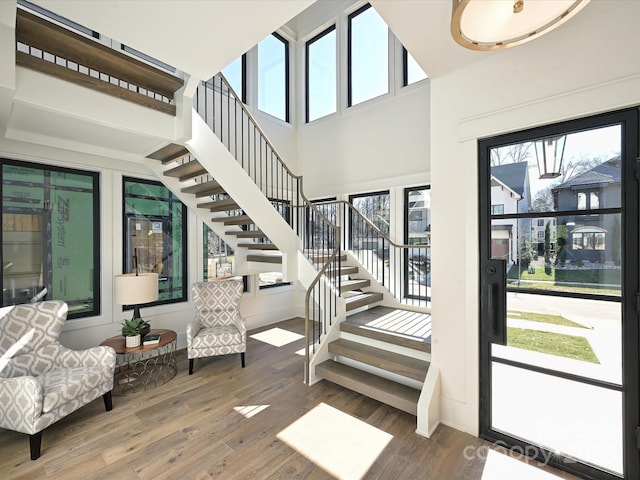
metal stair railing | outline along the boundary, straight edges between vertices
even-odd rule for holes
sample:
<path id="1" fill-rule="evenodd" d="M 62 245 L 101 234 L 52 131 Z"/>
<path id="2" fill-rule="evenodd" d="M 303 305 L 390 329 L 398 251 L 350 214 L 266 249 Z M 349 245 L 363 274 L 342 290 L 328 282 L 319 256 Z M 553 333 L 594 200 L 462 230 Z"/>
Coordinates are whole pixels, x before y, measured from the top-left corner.
<path id="1" fill-rule="evenodd" d="M 396 244 L 384 232 L 350 203 L 345 201 L 327 201 L 316 203 L 316 207 L 324 209 L 326 213 L 331 212 L 343 234 L 340 241 L 342 249 L 351 253 L 361 264 L 393 297 L 399 304 L 426 307 L 430 299 L 430 272 L 431 246 L 423 244 Z"/>
<path id="2" fill-rule="evenodd" d="M 274 204 L 285 203 L 294 213 L 289 224 L 302 241 L 302 253 L 317 268 L 317 273 L 307 288 L 305 299 L 306 360 L 305 381 L 309 381 L 309 346 L 320 342 L 321 337 L 338 313 L 341 277 L 338 273 L 341 267 L 340 243 L 341 229 L 304 195 L 302 177 L 292 173 L 255 119 L 221 73 L 208 80 L 200 82 L 194 97 L 194 108 L 261 191 Z"/>

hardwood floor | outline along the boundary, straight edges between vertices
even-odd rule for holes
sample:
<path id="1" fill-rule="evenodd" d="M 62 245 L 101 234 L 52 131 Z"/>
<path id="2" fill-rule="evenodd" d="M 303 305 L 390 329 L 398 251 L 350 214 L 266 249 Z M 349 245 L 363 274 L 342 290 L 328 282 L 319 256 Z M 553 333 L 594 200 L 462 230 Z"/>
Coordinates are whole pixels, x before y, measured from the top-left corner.
<path id="1" fill-rule="evenodd" d="M 302 339 L 278 348 L 249 337 L 245 369 L 241 368 L 239 355 L 196 360 L 194 374 L 188 376 L 186 352 L 179 352 L 178 376 L 165 385 L 133 395 L 113 397 L 113 411 L 105 413 L 102 397 L 44 430 L 41 457 L 34 462 L 29 459 L 28 436 L 0 429 L 0 480 L 30 479 L 189 480 L 232 479 L 336 479 L 327 463 L 318 465 L 278 438 L 278 434 L 320 404 L 324 404 L 381 430 L 386 437 L 393 436 L 366 470 L 365 479 L 444 479 L 495 479 L 499 477 L 483 475 L 489 443 L 441 425 L 430 440 L 415 434 L 415 417 L 325 381 L 308 388 L 303 382 L 303 357 L 294 353 L 305 346 Z M 276 327 L 299 333 L 304 331 L 303 321 L 293 319 L 249 333 Z M 340 451 L 335 454 L 345 462 L 361 462 L 347 452 Z M 546 469 L 561 478 L 574 478 L 551 468 Z M 311 451 L 324 450 L 312 444 Z"/>

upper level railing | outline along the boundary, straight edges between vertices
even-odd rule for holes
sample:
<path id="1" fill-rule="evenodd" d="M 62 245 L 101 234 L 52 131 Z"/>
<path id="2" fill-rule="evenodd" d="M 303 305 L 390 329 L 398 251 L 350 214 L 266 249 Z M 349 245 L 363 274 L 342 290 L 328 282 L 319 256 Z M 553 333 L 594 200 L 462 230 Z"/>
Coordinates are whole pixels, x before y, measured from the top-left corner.
<path id="1" fill-rule="evenodd" d="M 93 38 L 76 33 L 47 19 L 29 12 L 22 8 L 18 8 L 16 19 L 16 64 L 28 68 L 89 88 L 172 115 L 177 114 L 174 99 L 175 92 L 183 86 L 183 80 L 178 77 L 98 42 Z"/>
<path id="2" fill-rule="evenodd" d="M 284 216 L 301 240 L 302 252 L 319 271 L 308 287 L 305 298 L 305 328 L 307 332 L 306 366 L 308 370 L 309 360 L 309 344 L 315 343 L 332 322 L 338 311 L 341 278 L 339 274 L 341 265 L 340 247 L 341 229 L 304 196 L 302 177 L 292 173 L 249 111 L 221 73 L 207 81 L 201 82 L 196 91 L 194 102 L 195 109 L 262 192 L 282 214 L 281 208 L 284 204 L 293 214 Z M 306 380 L 310 376 L 306 370 Z"/>

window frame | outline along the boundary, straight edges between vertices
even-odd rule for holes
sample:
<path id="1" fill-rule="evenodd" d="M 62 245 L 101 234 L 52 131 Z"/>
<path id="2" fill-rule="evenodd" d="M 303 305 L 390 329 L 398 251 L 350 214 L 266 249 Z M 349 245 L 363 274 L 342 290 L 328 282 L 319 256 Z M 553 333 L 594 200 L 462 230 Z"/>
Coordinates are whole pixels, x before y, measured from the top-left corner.
<path id="1" fill-rule="evenodd" d="M 284 64 L 285 70 L 284 74 L 285 78 L 284 92 L 285 108 L 285 117 L 284 119 L 260 108 L 260 52 L 259 43 L 256 47 L 256 55 L 257 69 L 255 79 L 256 77 L 256 106 L 258 111 L 289 124 L 291 123 L 290 118 L 290 41 L 276 31 L 269 34 L 281 42 L 282 42 L 284 49 Z"/>
<path id="2" fill-rule="evenodd" d="M 389 63 L 391 56 L 389 45 L 389 34 L 390 30 L 387 24 L 387 91 L 383 93 L 359 102 L 355 104 L 353 102 L 353 73 L 352 69 L 353 55 L 352 46 L 353 34 L 352 21 L 358 16 L 373 7 L 370 3 L 366 3 L 352 12 L 347 17 L 347 72 L 347 108 L 350 108 L 391 93 L 392 86 L 389 80 L 389 76 L 390 68 Z"/>
<path id="3" fill-rule="evenodd" d="M 310 62 L 309 47 L 315 42 L 323 38 L 332 32 L 336 32 L 336 49 L 338 44 L 338 32 L 336 22 L 310 39 L 305 42 L 305 123 L 309 123 L 318 119 L 323 118 L 338 111 L 338 96 L 337 77 L 339 73 L 338 64 L 338 56 L 337 51 L 335 52 L 336 72 L 336 78 L 334 78 L 335 97 L 336 101 L 334 106 L 335 108 L 333 112 L 323 115 L 312 120 L 309 119 L 310 108 L 310 100 L 309 91 L 310 83 L 309 79 L 310 69 Z"/>
<path id="4" fill-rule="evenodd" d="M 127 239 L 128 231 L 127 227 L 128 219 L 132 216 L 126 213 L 126 204 L 127 196 L 126 187 L 128 182 L 157 186 L 167 188 L 169 195 L 174 197 L 176 201 L 180 203 L 181 207 L 183 220 L 180 235 L 180 239 L 181 255 L 183 259 L 181 267 L 181 273 L 183 280 L 182 291 L 182 295 L 178 297 L 165 300 L 159 299 L 145 305 L 150 306 L 154 306 L 186 302 L 188 299 L 189 280 L 188 279 L 188 265 L 189 261 L 188 252 L 187 217 L 187 206 L 176 196 L 165 185 L 158 181 L 122 175 L 122 271 L 127 273 L 129 253 L 127 247 Z M 123 306 L 123 311 L 130 310 L 134 306 Z M 159 294 L 161 294 L 160 285 L 159 286 Z M 148 215 L 150 218 L 155 216 Z M 174 232 L 171 232 L 173 238 Z"/>
<path id="5" fill-rule="evenodd" d="M 102 301 L 101 290 L 102 283 L 101 278 L 102 273 L 101 266 L 101 221 L 100 172 L 64 167 L 5 158 L 0 158 L 0 193 L 4 194 L 4 165 L 12 165 L 18 167 L 36 169 L 43 171 L 66 173 L 85 176 L 92 178 L 92 216 L 93 220 L 92 231 L 93 242 L 92 263 L 93 273 L 92 278 L 93 286 L 93 307 L 90 311 L 80 312 L 74 312 L 70 309 L 66 319 L 71 320 L 101 315 L 101 305 Z M 0 246 L 4 241 L 4 227 L 0 231 Z M 47 242 L 46 231 L 43 224 L 43 243 Z M 4 264 L 4 254 L 0 248 L 0 258 Z M 4 276 L 1 276 L 0 283 L 4 287 Z M 3 200 L 2 209 L 2 216 L 5 212 Z M 57 297 L 61 300 L 67 300 Z"/>

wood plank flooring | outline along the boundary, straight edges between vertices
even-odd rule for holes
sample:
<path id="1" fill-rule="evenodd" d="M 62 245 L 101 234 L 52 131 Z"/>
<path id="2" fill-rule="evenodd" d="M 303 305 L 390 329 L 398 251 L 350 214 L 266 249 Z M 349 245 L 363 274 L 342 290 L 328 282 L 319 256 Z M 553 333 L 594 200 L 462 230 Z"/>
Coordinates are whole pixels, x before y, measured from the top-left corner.
<path id="1" fill-rule="evenodd" d="M 112 412 L 105 412 L 101 397 L 49 427 L 43 432 L 42 455 L 37 461 L 30 461 L 27 435 L 0 429 L 0 479 L 121 480 L 302 479 L 313 480 L 337 478 L 323 465 L 318 465 L 278 438 L 279 433 L 322 402 L 393 436 L 362 478 L 369 479 L 474 480 L 483 478 L 487 442 L 442 425 L 430 440 L 415 434 L 415 417 L 325 381 L 308 388 L 303 382 L 303 358 L 295 353 L 304 347 L 303 338 L 278 348 L 248 337 L 247 366 L 242 370 L 239 355 L 196 360 L 194 374 L 188 376 L 186 352 L 179 352 L 178 376 L 165 385 L 129 396 L 114 396 Z M 303 334 L 304 324 L 300 319 L 293 319 L 249 333 L 276 327 Z M 566 479 L 575 478 L 547 467 L 549 472 Z"/>

